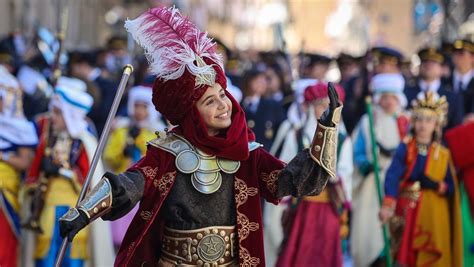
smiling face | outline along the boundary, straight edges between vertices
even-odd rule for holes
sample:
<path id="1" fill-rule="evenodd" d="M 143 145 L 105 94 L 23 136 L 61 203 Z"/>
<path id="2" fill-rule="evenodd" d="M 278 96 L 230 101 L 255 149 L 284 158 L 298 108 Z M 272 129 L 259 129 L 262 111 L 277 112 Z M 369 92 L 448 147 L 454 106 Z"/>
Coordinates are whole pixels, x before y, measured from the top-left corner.
<path id="1" fill-rule="evenodd" d="M 225 93 L 224 89 L 222 88 L 220 84 L 217 83 L 212 86 L 208 88 L 201 98 L 196 102 L 196 106 L 207 128 L 209 136 L 214 136 L 218 134 L 221 130 L 227 129 L 231 124 L 232 107 L 232 103 Z"/>

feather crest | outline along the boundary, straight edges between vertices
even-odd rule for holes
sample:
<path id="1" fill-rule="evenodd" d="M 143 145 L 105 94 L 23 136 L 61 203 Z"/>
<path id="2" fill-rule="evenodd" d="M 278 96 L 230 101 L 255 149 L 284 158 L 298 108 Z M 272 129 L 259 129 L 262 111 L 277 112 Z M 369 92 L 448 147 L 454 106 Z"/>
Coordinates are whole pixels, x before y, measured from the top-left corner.
<path id="1" fill-rule="evenodd" d="M 196 81 L 197 85 L 202 84 L 212 85 L 215 81 L 215 71 L 212 65 L 205 64 L 202 58 L 207 57 L 217 64 L 222 68 L 222 57 L 216 51 L 216 45 L 211 39 L 207 37 L 207 33 L 201 31 L 191 22 L 186 18 L 182 17 L 179 11 L 174 7 L 168 8 L 157 8 L 151 9 L 144 13 L 134 20 L 126 20 L 125 27 L 139 45 L 143 47 L 151 69 L 153 74 L 164 80 L 172 80 L 180 78 L 186 69 L 193 75 L 197 77 Z"/>

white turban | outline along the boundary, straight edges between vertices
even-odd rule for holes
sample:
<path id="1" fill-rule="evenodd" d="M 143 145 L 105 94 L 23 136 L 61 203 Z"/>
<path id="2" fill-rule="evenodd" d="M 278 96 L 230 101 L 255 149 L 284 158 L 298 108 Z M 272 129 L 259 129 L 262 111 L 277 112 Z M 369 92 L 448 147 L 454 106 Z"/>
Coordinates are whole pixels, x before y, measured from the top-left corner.
<path id="1" fill-rule="evenodd" d="M 38 141 L 36 131 L 33 123 L 27 121 L 23 114 L 22 105 L 18 105 L 22 101 L 21 96 L 22 98 L 21 90 L 19 86 L 19 83 L 15 77 L 9 73 L 7 69 L 0 65 L 0 96 L 2 103 L 2 110 L 0 113 L 0 149 L 7 149 L 15 145 L 18 146 L 31 146 L 36 145 Z"/>
<path id="2" fill-rule="evenodd" d="M 384 94 L 391 94 L 397 96 L 397 97 L 402 108 L 405 108 L 407 104 L 407 99 L 403 92 L 405 85 L 405 80 L 401 74 L 393 73 L 385 73 L 383 74 L 378 74 L 374 76 L 371 81 L 370 85 L 374 94 L 374 99 L 375 103 L 379 103 L 380 97 Z"/>
<path id="3" fill-rule="evenodd" d="M 86 87 L 85 83 L 77 79 L 61 77 L 58 81 L 55 92 L 50 103 L 50 107 L 56 107 L 60 109 L 64 118 L 68 132 L 74 138 L 79 138 L 82 132 L 87 131 L 88 123 L 86 119 L 86 115 L 90 110 L 93 103 L 93 98 L 85 91 Z"/>
<path id="4" fill-rule="evenodd" d="M 136 86 L 131 88 L 128 94 L 128 100 L 127 107 L 128 115 L 131 119 L 135 112 L 135 102 L 141 102 L 146 104 L 148 109 L 148 117 L 144 123 L 143 127 L 148 127 L 150 128 L 155 127 L 158 122 L 160 115 L 158 111 L 156 111 L 152 101 L 152 88 L 145 86 Z M 153 130 L 159 130 L 158 128 Z"/>

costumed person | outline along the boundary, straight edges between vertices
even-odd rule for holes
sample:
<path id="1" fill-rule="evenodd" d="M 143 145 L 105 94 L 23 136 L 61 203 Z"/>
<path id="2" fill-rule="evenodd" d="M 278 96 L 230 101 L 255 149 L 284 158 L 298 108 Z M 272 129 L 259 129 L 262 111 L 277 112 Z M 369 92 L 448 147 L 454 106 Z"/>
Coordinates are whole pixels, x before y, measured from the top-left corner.
<path id="1" fill-rule="evenodd" d="M 337 170 L 337 176 L 330 179 L 326 188 L 319 196 L 309 196 L 298 199 L 294 198 L 289 205 L 285 214 L 285 239 L 276 266 L 343 266 L 342 241 L 348 235 L 348 216 L 353 165 L 352 158 L 352 144 L 341 122 L 338 127 Z M 291 125 L 287 120 L 282 126 L 277 135 L 277 141 L 281 139 L 282 150 L 279 157 L 284 161 L 290 160 L 302 149 L 310 146 L 314 129 L 317 124 L 317 120 L 329 106 L 328 86 L 322 83 L 307 87 L 304 93 L 305 101 L 303 107 L 305 114 L 305 121 L 299 125 Z M 344 90 L 339 86 L 335 86 L 340 99 L 344 100 Z M 265 225 L 265 233 L 271 225 Z M 271 223 L 276 224 L 279 220 Z"/>
<path id="2" fill-rule="evenodd" d="M 6 68 L 0 65 L 0 175 L 0 266 L 17 267 L 17 262 L 19 250 L 20 230 L 19 209 L 20 211 L 19 195 L 22 173 L 28 169 L 34 157 L 34 149 L 38 141 L 34 125 L 23 116 L 22 93 L 18 82 L 14 76 L 10 74 Z"/>
<path id="3" fill-rule="evenodd" d="M 324 55 L 318 54 L 301 53 L 299 56 L 300 62 L 301 78 L 295 81 L 294 81 L 293 85 L 295 98 L 293 103 L 289 107 L 288 109 L 296 109 L 298 117 L 303 115 L 300 104 L 304 102 L 303 94 L 306 88 L 311 85 L 314 85 L 319 82 L 325 82 L 326 73 L 329 69 L 329 66 L 332 60 L 332 59 Z"/>
<path id="4" fill-rule="evenodd" d="M 385 195 L 380 213 L 381 222 L 388 223 L 391 229 L 392 248 L 395 252 L 395 261 L 402 266 L 446 266 L 459 267 L 463 266 L 463 259 L 461 225 L 458 190 L 454 167 L 451 160 L 449 150 L 441 144 L 442 128 L 446 123 L 448 104 L 445 97 L 440 97 L 435 93 L 430 91 L 419 94 L 412 106 L 412 136 L 407 136 L 397 149 L 390 166 L 387 170 L 385 178 Z"/>
<path id="5" fill-rule="evenodd" d="M 464 258 L 464 266 L 474 266 L 474 182 L 474 157 L 472 157 L 472 151 L 474 151 L 474 122 L 469 122 L 452 129 L 446 132 L 445 137 L 450 149 L 455 167 L 457 168 L 459 174 L 459 184 L 461 203 L 461 207 L 463 234 Z"/>
<path id="6" fill-rule="evenodd" d="M 58 219 L 67 212 L 69 208 L 74 206 L 79 196 L 80 189 L 88 173 L 90 161 L 97 146 L 96 137 L 90 132 L 89 125 L 86 115 L 92 104 L 92 97 L 86 93 L 86 84 L 79 80 L 65 77 L 61 77 L 56 85 L 54 94 L 50 103 L 50 112 L 43 114 L 36 119 L 40 139 L 33 163 L 28 173 L 26 183 L 32 193 L 31 206 L 31 216 L 26 220 L 25 227 L 33 230 L 37 233 L 34 251 L 32 256 L 35 261 L 35 266 L 53 266 L 61 245 L 62 239 L 59 234 Z M 102 222 L 93 229 L 87 229 L 79 234 L 72 243 L 71 249 L 67 251 L 63 266 L 84 266 L 89 258 L 89 254 L 93 252 L 92 262 L 99 266 L 107 266 L 112 264 L 114 256 L 109 222 Z M 103 168 L 101 162 L 97 170 L 103 172 Z M 97 178 L 94 179 L 93 184 L 97 183 Z M 90 250 L 89 243 L 94 251 Z"/>
<path id="7" fill-rule="evenodd" d="M 116 119 L 115 124 L 104 151 L 103 159 L 108 168 L 117 173 L 124 172 L 131 166 L 137 162 L 141 157 L 145 155 L 147 142 L 155 138 L 155 131 L 163 131 L 166 127 L 165 123 L 161 120 L 161 116 L 154 108 L 152 101 L 152 88 L 145 86 L 136 86 L 131 88 L 128 94 L 128 101 L 127 106 L 129 117 L 120 117 Z M 126 215 L 112 223 L 113 240 L 116 248 L 120 246 L 126 231 L 138 208 L 136 205 L 135 208 Z"/>
<path id="8" fill-rule="evenodd" d="M 226 82 L 220 57 L 215 51 L 215 44 L 174 8 L 154 8 L 144 13 L 134 20 L 126 22 L 125 27 L 144 48 L 151 62 L 151 67 L 157 78 L 153 87 L 153 102 L 157 110 L 173 124 L 178 126 L 167 132 L 163 132 L 148 144 L 146 155 L 135 166 L 120 174 L 106 173 L 100 183 L 92 189 L 83 201 L 60 219 L 62 236 L 72 239 L 79 230 L 98 217 L 113 220 L 125 215 L 140 200 L 140 206 L 125 236 L 115 262 L 115 266 L 175 266 L 181 264 L 195 266 L 265 266 L 260 197 L 274 203 L 286 195 L 314 195 L 321 192 L 330 176 L 335 177 L 336 127 L 342 106 L 338 104 L 337 93 L 331 88 L 329 112 L 318 124 L 311 148 L 301 152 L 287 165 L 272 156 L 254 141 L 254 135 L 247 129 L 245 115 L 237 102 L 225 89 Z"/>
<path id="9" fill-rule="evenodd" d="M 350 244 L 355 266 L 362 267 L 369 266 L 380 258 L 384 245 L 382 229 L 378 215 L 380 209 L 373 166 L 372 148 L 370 138 L 369 119 L 366 113 L 356 127 L 353 134 L 355 171 L 353 181 L 352 204 L 351 233 Z M 404 80 L 401 74 L 395 73 L 376 74 L 372 79 L 370 85 L 374 95 L 373 99 L 375 104 L 374 113 L 374 129 L 377 146 L 380 177 L 383 185 L 385 171 L 391 161 L 393 154 L 408 130 L 408 118 L 403 114 L 403 110 L 407 103 L 403 90 L 404 86 Z"/>

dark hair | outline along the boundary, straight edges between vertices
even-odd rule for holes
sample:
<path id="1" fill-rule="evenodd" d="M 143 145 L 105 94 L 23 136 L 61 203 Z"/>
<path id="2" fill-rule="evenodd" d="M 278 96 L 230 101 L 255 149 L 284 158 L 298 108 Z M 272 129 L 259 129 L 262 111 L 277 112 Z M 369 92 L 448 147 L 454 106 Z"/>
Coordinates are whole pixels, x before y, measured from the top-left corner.
<path id="1" fill-rule="evenodd" d="M 254 67 L 244 72 L 242 79 L 242 90 L 245 96 L 249 94 L 250 87 L 250 83 L 257 77 L 261 75 L 263 75 L 265 70 L 262 68 L 258 68 Z"/>

